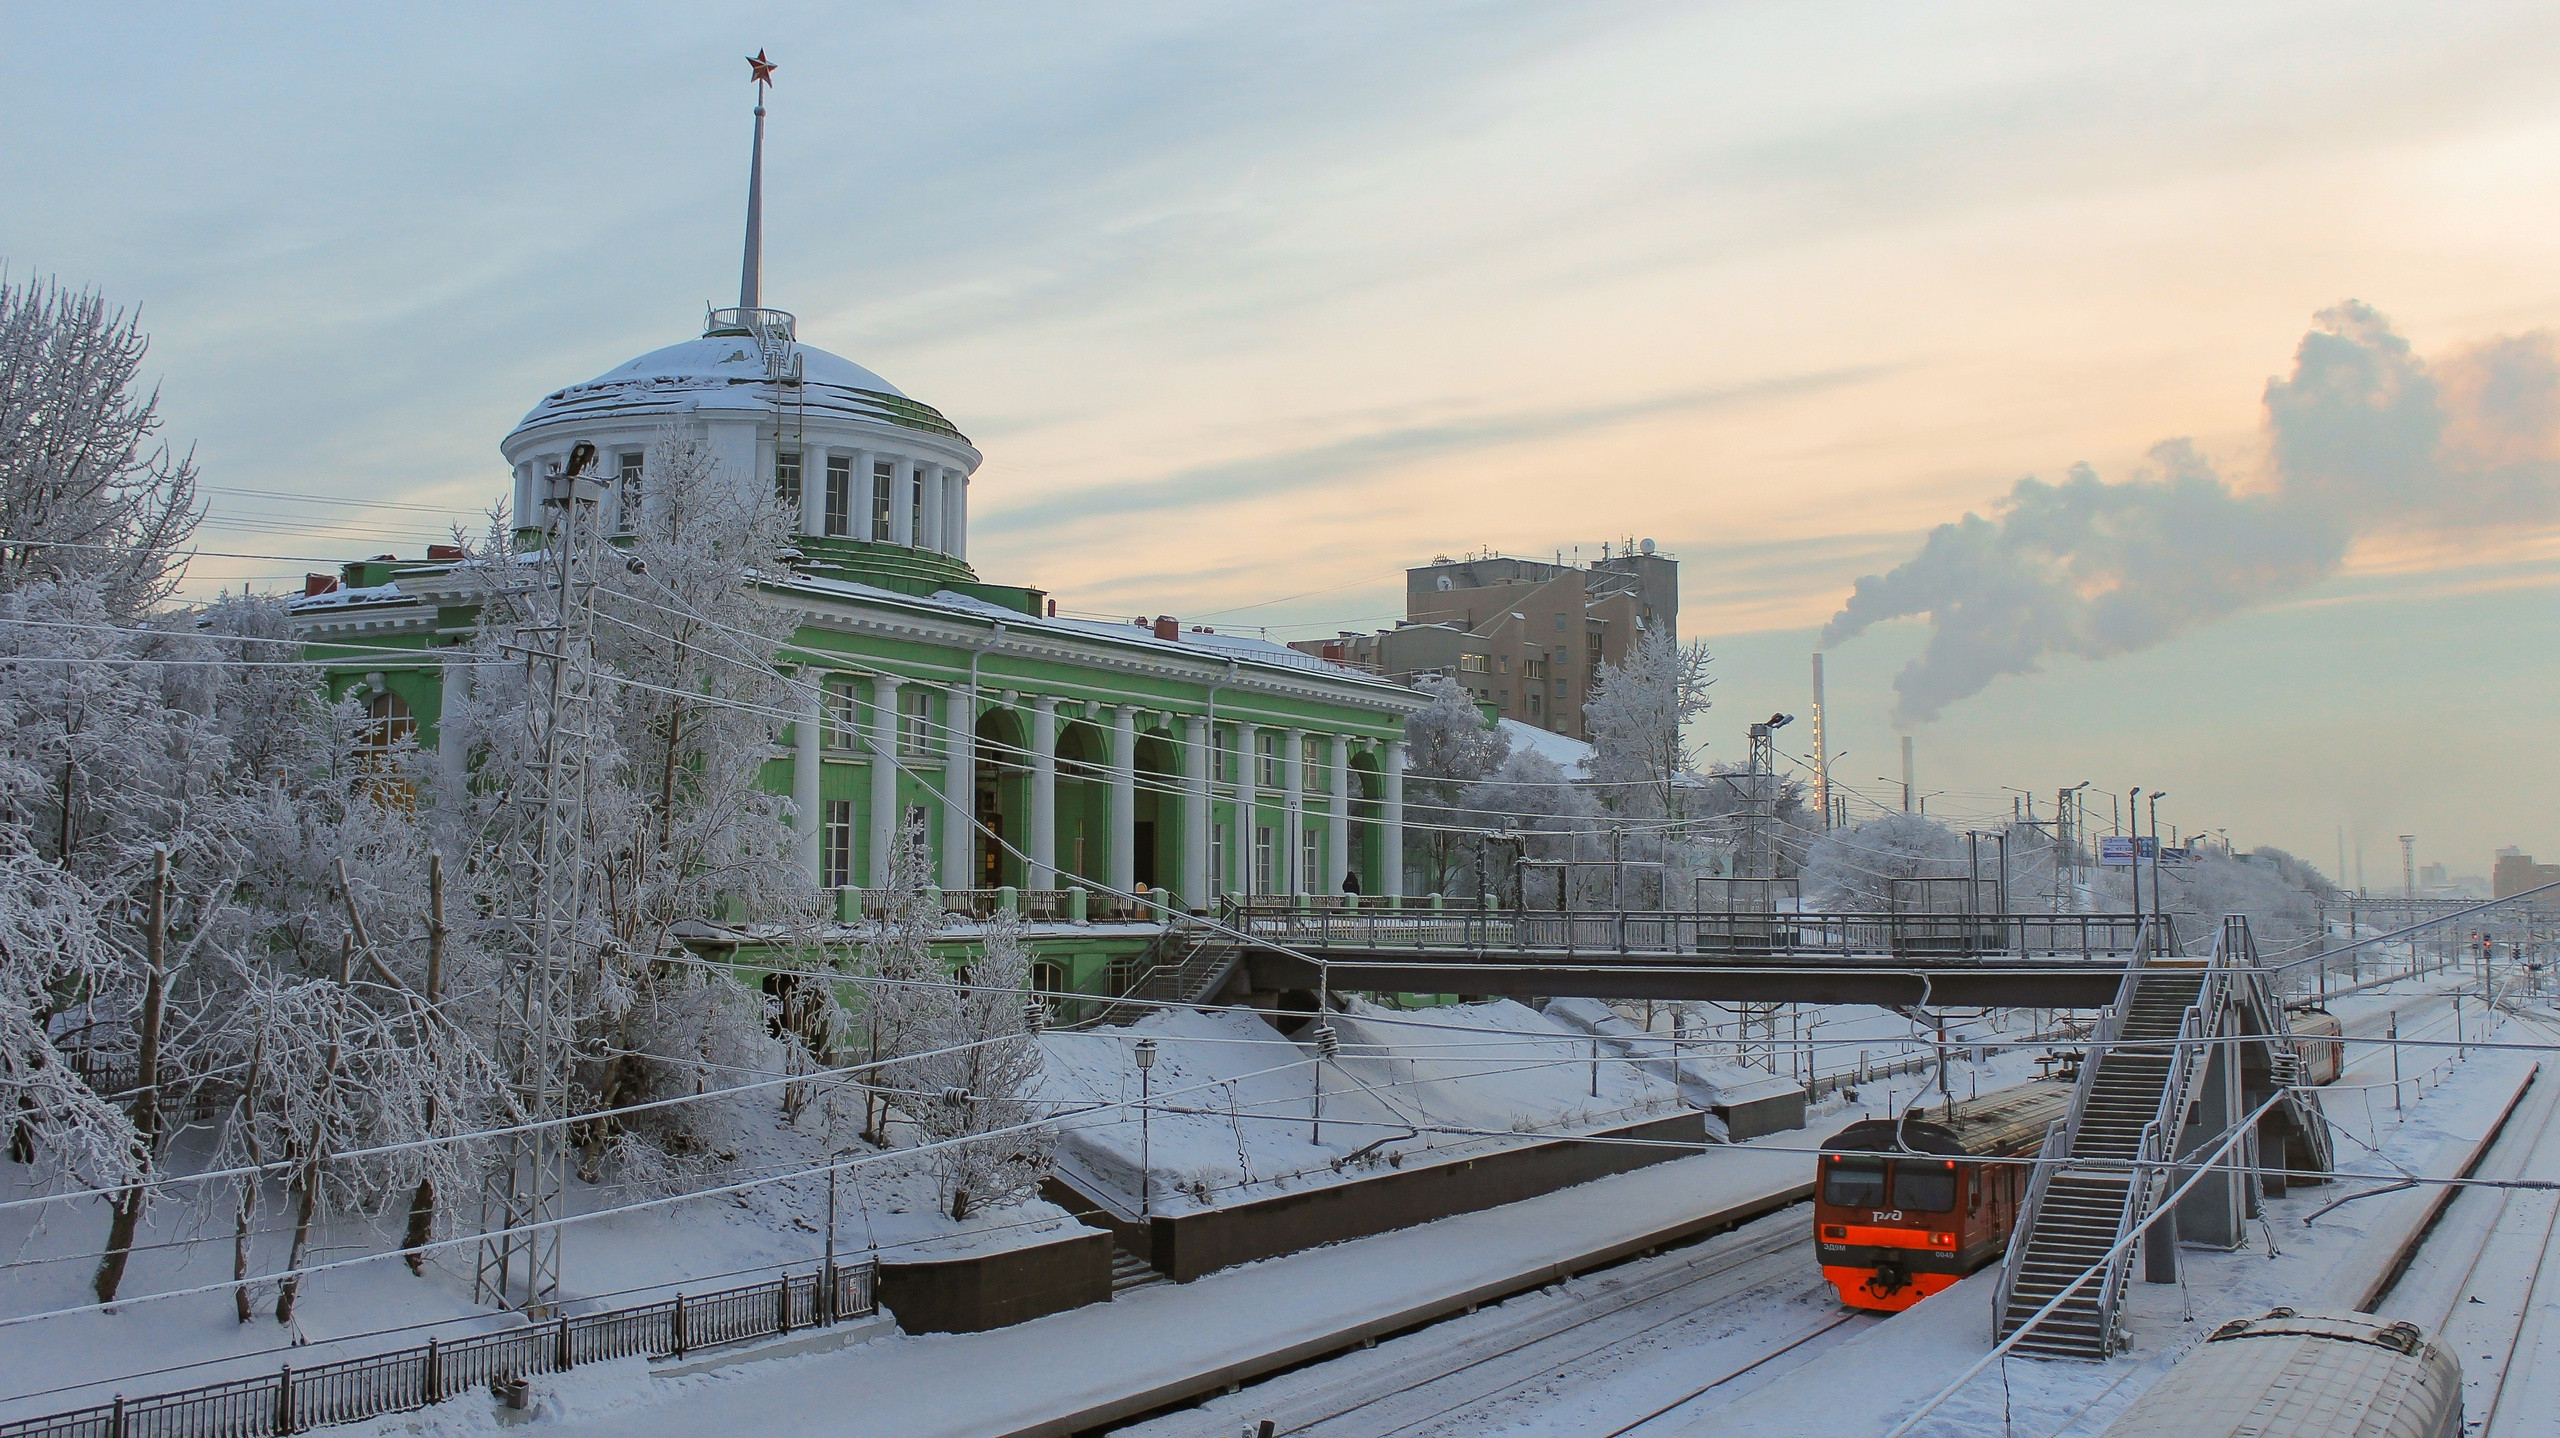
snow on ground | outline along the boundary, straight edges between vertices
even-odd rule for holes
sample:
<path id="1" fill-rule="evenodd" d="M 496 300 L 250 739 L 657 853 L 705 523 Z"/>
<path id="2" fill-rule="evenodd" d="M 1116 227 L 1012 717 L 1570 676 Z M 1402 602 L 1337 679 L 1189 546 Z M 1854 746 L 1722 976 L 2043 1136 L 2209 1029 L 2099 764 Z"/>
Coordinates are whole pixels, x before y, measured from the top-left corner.
<path id="1" fill-rule="evenodd" d="M 1480 1290 L 1492 1294 L 1535 1285 L 1558 1264 L 1687 1219 L 1804 1182 L 1810 1159 L 1791 1143 L 1733 1145 L 1484 1212 L 1229 1269 L 1186 1284 L 1140 1288 L 1113 1301 L 986 1333 L 889 1337 L 836 1353 L 789 1358 L 643 1385 L 606 1370 L 538 1380 L 547 1405 L 591 1433 L 693 1436 L 708 1431 L 828 1431 L 907 1438 L 981 1438 L 1072 1415 L 1113 1399 L 1186 1385 L 1198 1375 L 1286 1352 L 1312 1356 L 1346 1328 L 1366 1322 L 1400 1328 L 1393 1315 Z M 486 1398 L 475 1396 L 371 1425 L 379 1433 L 489 1433 L 497 1427 Z"/>
<path id="2" fill-rule="evenodd" d="M 394 1255 L 404 1215 L 319 1226 L 307 1263 L 325 1264 L 376 1254 L 373 1261 L 308 1276 L 291 1330 L 274 1322 L 274 1286 L 260 1283 L 256 1318 L 238 1323 L 230 1290 L 233 1189 L 220 1182 L 173 1189 L 145 1218 L 116 1311 L 65 1314 L 0 1330 L 0 1420 L 51 1413 L 127 1395 L 166 1391 L 421 1343 L 430 1333 L 447 1338 L 521 1322 L 472 1302 L 472 1246 L 438 1249 L 421 1278 Z M 572 1311 L 590 1311 L 771 1279 L 779 1268 L 809 1271 L 825 1254 L 827 1185 L 822 1175 L 574 1223 L 562 1231 L 564 1287 Z M 1064 1211 L 1037 1200 L 954 1224 L 938 1212 L 932 1178 L 909 1164 L 880 1163 L 848 1170 L 838 1189 L 837 1252 L 849 1261 L 877 1246 L 885 1257 L 932 1256 L 1038 1242 L 1076 1224 Z M 107 1226 L 107 1209 L 94 1201 L 0 1210 L 0 1319 L 92 1304 L 91 1280 Z M 830 1145 L 815 1104 L 789 1123 L 771 1095 L 727 1101 L 722 1162 L 682 1182 L 696 1190 L 822 1163 Z M 254 1225 L 251 1272 L 280 1270 L 289 1249 L 291 1210 L 282 1188 L 270 1187 Z M 569 1209 L 584 1214 L 665 1195 L 666 1185 L 570 1182 Z M 33 1197 L 19 1165 L 0 1165 L 0 1200 Z M 163 1159 L 178 1173 L 202 1163 L 182 1147 Z M 217 1284 L 219 1290 L 153 1301 L 147 1294 Z M 477 1216 L 477 1194 L 461 1196 L 461 1227 Z M 841 1124 L 835 1146 L 859 1150 Z"/>
<path id="3" fill-rule="evenodd" d="M 1511 1000 L 1399 1012 L 1355 999 L 1333 1021 L 1342 1045 L 1340 1058 L 1322 1065 L 1322 1127 L 1314 1123 L 1318 1076 L 1312 1025 L 1288 1038 L 1251 1013 L 1170 1010 L 1125 1027 L 1047 1035 L 1043 1092 L 1058 1103 L 1129 1106 L 1064 1128 L 1059 1164 L 1080 1182 L 1136 1211 L 1141 1150 L 1152 1156 L 1157 1214 L 1223 1206 L 1318 1185 L 1346 1182 L 1410 1162 L 1448 1160 L 1572 1132 L 1589 1132 L 1675 1112 L 1683 1106 L 1676 1086 L 1624 1062 L 1593 1062 L 1594 1047 L 1585 1035 Z M 1151 1114 L 1141 1123 L 1134 1046 L 1141 1037 L 1156 1041 Z"/>

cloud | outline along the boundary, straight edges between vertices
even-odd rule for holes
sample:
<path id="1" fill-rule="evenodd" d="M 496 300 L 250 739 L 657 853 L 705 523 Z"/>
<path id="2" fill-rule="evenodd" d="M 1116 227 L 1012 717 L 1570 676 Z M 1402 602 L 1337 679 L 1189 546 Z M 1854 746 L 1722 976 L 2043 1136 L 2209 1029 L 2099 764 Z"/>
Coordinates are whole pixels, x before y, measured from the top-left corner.
<path id="1" fill-rule="evenodd" d="M 1731 386 L 1688 390 L 1629 401 L 1376 428 L 1341 439 L 1185 468 L 1156 478 L 1089 487 L 972 517 L 972 528 L 983 534 L 1052 529 L 1134 513 L 1204 508 L 1339 485 L 1399 464 L 1587 432 L 1658 415 L 1693 412 L 1852 386 L 1888 373 L 1892 367 L 1868 364 Z"/>
<path id="2" fill-rule="evenodd" d="M 2147 649 L 2220 617 L 2294 595 L 2334 573 L 2358 537 L 2393 530 L 2445 531 L 2548 523 L 2560 509 L 2560 348 L 2547 332 L 2490 341 L 2429 364 L 2371 307 L 2351 301 L 2321 314 L 2298 348 L 2291 376 L 2270 381 L 2264 394 L 2270 475 L 2265 485 L 2246 489 L 2217 471 L 2183 439 L 2155 446 L 2150 467 L 2114 482 L 2079 464 L 2060 484 L 2021 478 L 1987 518 L 1971 513 L 1930 533 L 1919 553 L 1885 574 L 1864 576 L 1821 634 L 1827 649 L 1887 620 L 1926 615 L 1933 629 L 1925 651 L 1896 675 L 1896 723 L 1925 722 L 2004 676 L 2037 672 L 2054 655 L 2096 659 Z"/>

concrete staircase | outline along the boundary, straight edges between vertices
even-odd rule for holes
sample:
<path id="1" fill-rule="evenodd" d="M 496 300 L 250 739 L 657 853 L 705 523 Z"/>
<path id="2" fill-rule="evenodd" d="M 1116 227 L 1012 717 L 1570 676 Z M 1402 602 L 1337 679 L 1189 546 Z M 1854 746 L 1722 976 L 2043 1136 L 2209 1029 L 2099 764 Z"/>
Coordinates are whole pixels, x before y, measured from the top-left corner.
<path id="1" fill-rule="evenodd" d="M 1130 1024 L 1163 1007 L 1210 1003 L 1241 963 L 1242 948 L 1229 939 L 1200 928 L 1180 926 L 1171 929 L 1147 957 L 1147 965 L 1095 1020 L 1105 1025 Z"/>
<path id="2" fill-rule="evenodd" d="M 2204 994 L 2207 969 L 2153 966 L 2134 970 L 2097 1038 L 2114 1046 L 2098 1049 L 2085 1067 L 2071 1116 L 2048 1140 L 2048 1153 L 2105 1165 L 2096 1171 L 2039 1169 L 2013 1241 L 2000 1309 L 1999 1336 L 2006 1338 L 2102 1259 L 2149 1207 L 2151 1183 L 2134 1165 L 2175 1150 L 2178 1133 L 2158 1131 L 2163 1114 L 2176 1126 L 2186 1107 L 2184 1095 L 2169 1103 L 2168 1088 L 2189 1083 L 2193 1069 L 2174 1042 L 2199 1037 L 2189 1016 Z M 2064 1299 L 2016 1345 L 2016 1350 L 2053 1356 L 2103 1360 L 2113 1348 L 2115 1290 L 2132 1262 L 2130 1248 Z"/>
<path id="3" fill-rule="evenodd" d="M 1150 1264 L 1148 1260 L 1130 1250 L 1114 1245 L 1110 1288 L 1114 1298 L 1133 1290 L 1171 1282 L 1169 1278 Z"/>

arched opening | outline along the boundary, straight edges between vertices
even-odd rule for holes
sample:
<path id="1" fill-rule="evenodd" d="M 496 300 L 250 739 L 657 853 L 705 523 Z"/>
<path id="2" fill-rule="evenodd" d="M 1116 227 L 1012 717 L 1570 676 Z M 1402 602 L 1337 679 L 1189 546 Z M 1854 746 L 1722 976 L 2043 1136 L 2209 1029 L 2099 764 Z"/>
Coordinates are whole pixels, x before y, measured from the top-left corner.
<path id="1" fill-rule="evenodd" d="M 1137 738 L 1135 750 L 1136 767 L 1134 877 L 1139 886 L 1151 890 L 1171 885 L 1178 875 L 1179 845 L 1183 809 L 1179 749 L 1163 731 L 1148 731 Z"/>
<path id="2" fill-rule="evenodd" d="M 1382 818 L 1383 778 L 1375 755 L 1356 752 L 1349 761 L 1351 789 L 1349 804 L 1353 841 L 1350 847 L 1362 896 L 1373 896 L 1385 893 Z"/>
<path id="3" fill-rule="evenodd" d="M 1100 882 L 1106 878 L 1109 855 L 1109 773 L 1107 737 L 1092 723 L 1080 720 L 1066 724 L 1058 739 L 1055 817 L 1055 864 L 1062 878 L 1072 876 Z"/>
<path id="4" fill-rule="evenodd" d="M 1018 714 L 999 706 L 980 716 L 976 728 L 974 812 L 981 827 L 976 833 L 972 883 L 981 889 L 1024 885 L 1024 864 L 1018 856 L 1025 830 L 1029 753 L 1027 737 Z"/>

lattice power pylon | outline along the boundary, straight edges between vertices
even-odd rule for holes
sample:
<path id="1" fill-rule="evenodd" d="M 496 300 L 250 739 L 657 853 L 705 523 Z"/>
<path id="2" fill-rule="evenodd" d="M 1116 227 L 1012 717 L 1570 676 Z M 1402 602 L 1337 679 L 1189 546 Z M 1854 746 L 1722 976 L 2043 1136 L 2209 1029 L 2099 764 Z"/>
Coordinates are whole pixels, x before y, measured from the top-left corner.
<path id="1" fill-rule="evenodd" d="M 484 1182 L 475 1288 L 479 1301 L 504 1305 L 518 1300 L 527 1312 L 545 1315 L 559 1299 L 564 1194 L 574 981 L 582 951 L 588 868 L 584 851 L 596 682 L 593 624 L 602 483 L 592 474 L 593 448 L 580 444 L 562 473 L 546 477 L 543 578 L 527 598 L 533 613 L 506 651 L 525 660 L 533 680 L 528 693 L 535 764 L 533 803 L 538 806 L 525 941 L 500 1034 L 501 1052 L 525 1120 L 544 1125 L 506 1138 Z"/>

